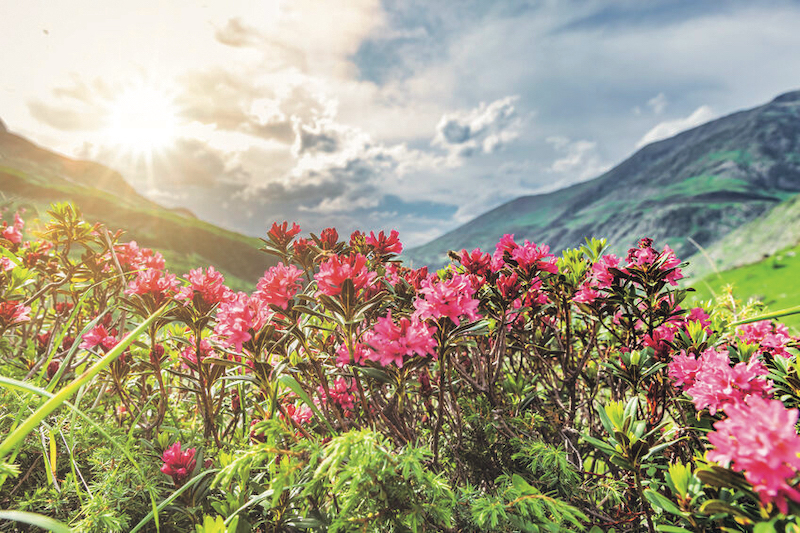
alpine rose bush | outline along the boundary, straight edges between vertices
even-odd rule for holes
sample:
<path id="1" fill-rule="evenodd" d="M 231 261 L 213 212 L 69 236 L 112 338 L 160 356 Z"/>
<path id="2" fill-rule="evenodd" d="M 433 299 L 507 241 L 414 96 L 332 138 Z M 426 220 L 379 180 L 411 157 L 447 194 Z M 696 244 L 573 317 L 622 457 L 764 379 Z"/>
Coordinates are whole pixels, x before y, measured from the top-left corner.
<path id="1" fill-rule="evenodd" d="M 171 275 L 161 254 L 83 220 L 74 205 L 53 205 L 52 219 L 31 231 L 13 210 L 3 215 L 0 262 L 0 366 L 4 383 L 0 395 L 0 496 L 3 508 L 44 515 L 82 531 L 155 530 L 155 506 L 162 531 L 300 531 L 663 531 L 800 531 L 800 438 L 797 433 L 800 381 L 797 340 L 789 329 L 728 298 L 715 303 L 691 303 L 680 261 L 670 247 L 646 238 L 612 255 L 603 240 L 589 239 L 582 247 L 553 254 L 547 245 L 504 235 L 491 250 L 452 251 L 450 264 L 408 268 L 398 256 L 404 249 L 397 230 L 354 231 L 342 240 L 335 227 L 309 234 L 287 221 L 270 225 L 261 247 L 274 261 L 248 290 L 210 266 Z M 55 409 L 33 427 L 23 421 L 43 403 L 42 391 L 70 402 L 69 409 Z M 147 321 L 135 340 L 128 334 Z"/>

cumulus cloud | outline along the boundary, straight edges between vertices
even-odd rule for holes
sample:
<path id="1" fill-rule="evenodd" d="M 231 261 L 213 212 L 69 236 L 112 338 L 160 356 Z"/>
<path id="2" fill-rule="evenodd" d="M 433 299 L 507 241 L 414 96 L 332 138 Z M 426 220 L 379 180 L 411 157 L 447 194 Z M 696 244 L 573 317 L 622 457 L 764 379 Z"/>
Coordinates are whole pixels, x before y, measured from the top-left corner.
<path id="1" fill-rule="evenodd" d="M 549 172 L 559 174 L 572 180 L 584 180 L 598 176 L 608 169 L 610 165 L 602 160 L 597 151 L 597 142 L 585 140 L 573 141 L 567 137 L 561 136 L 551 136 L 545 140 L 550 144 L 562 155 L 551 163 L 548 169 Z"/>
<path id="2" fill-rule="evenodd" d="M 493 101 L 489 104 L 481 103 L 478 107 L 468 110 L 445 114 L 438 123 L 432 145 L 445 149 L 451 156 L 468 157 L 477 153 L 491 153 L 519 136 L 521 127 L 521 120 L 515 108 L 515 103 L 519 100 L 519 96 L 510 96 Z"/>
<path id="3" fill-rule="evenodd" d="M 694 127 L 709 121 L 716 116 L 709 105 L 703 105 L 699 107 L 687 117 L 661 122 L 646 133 L 636 144 L 636 149 L 656 141 L 668 138 L 680 132 Z"/>

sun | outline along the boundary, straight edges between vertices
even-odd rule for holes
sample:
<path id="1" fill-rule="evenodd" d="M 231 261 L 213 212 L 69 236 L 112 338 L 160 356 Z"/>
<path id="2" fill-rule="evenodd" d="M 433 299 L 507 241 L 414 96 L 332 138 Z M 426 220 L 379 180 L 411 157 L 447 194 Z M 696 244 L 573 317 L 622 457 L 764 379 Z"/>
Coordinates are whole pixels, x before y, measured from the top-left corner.
<path id="1" fill-rule="evenodd" d="M 142 85 L 125 89 L 110 102 L 107 126 L 104 132 L 107 142 L 132 154 L 145 155 L 170 147 L 176 139 L 177 119 L 177 110 L 174 100 L 168 92 L 157 87 Z"/>

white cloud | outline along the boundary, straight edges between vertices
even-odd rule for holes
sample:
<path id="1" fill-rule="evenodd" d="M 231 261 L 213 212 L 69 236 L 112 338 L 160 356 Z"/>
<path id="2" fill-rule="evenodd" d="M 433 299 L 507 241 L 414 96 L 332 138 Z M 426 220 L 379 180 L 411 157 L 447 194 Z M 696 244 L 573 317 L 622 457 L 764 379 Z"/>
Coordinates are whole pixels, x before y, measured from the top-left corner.
<path id="1" fill-rule="evenodd" d="M 636 144 L 636 149 L 656 141 L 668 138 L 678 133 L 709 121 L 716 116 L 709 105 L 703 105 L 699 107 L 687 117 L 661 122 L 646 133 Z"/>
<path id="2" fill-rule="evenodd" d="M 658 95 L 648 100 L 647 104 L 653 111 L 657 115 L 661 115 L 665 110 L 667 106 L 668 102 L 666 96 L 662 91 Z"/>
<path id="3" fill-rule="evenodd" d="M 482 103 L 476 108 L 445 114 L 438 123 L 432 145 L 440 147 L 448 151 L 451 157 L 468 157 L 476 153 L 492 153 L 503 145 L 519 137 L 522 122 L 515 108 L 515 103 L 519 100 L 519 96 L 508 96 L 494 101 L 489 104 Z"/>
<path id="4" fill-rule="evenodd" d="M 552 162 L 548 169 L 549 172 L 563 175 L 571 181 L 581 181 L 591 178 L 596 177 L 609 168 L 609 164 L 603 161 L 597 152 L 597 142 L 585 140 L 573 141 L 565 136 L 551 136 L 545 140 L 563 155 Z"/>

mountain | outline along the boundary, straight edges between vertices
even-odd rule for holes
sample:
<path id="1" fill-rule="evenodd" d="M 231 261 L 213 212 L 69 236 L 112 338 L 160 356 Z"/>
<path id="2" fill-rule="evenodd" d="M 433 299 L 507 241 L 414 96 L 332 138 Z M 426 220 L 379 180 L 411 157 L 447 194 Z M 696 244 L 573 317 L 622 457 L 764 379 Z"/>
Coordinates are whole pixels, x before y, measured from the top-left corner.
<path id="1" fill-rule="evenodd" d="M 701 246 L 710 246 L 733 230 L 765 213 L 800 192 L 800 90 L 781 95 L 765 105 L 729 115 L 644 147 L 614 168 L 597 178 L 550 193 L 517 198 L 488 212 L 423 246 L 409 250 L 403 257 L 415 264 L 439 265 L 445 262 L 447 251 L 478 247 L 489 251 L 504 233 L 513 233 L 518 241 L 524 239 L 547 244 L 555 251 L 580 245 L 586 237 L 606 237 L 614 252 L 623 252 L 639 238 L 649 235 L 659 244 L 669 243 L 682 258 L 697 251 L 692 239 Z"/>
<path id="2" fill-rule="evenodd" d="M 122 240 L 136 240 L 140 245 L 156 249 L 163 253 L 171 271 L 180 274 L 191 268 L 213 266 L 225 274 L 228 281 L 234 288 L 251 290 L 254 283 L 275 260 L 257 249 L 262 243 L 257 239 L 226 230 L 199 220 L 186 209 L 167 209 L 141 196 L 115 171 L 97 163 L 72 159 L 44 149 L 18 135 L 10 132 L 0 120 L 0 192 L 6 199 L 33 208 L 43 218 L 49 205 L 54 202 L 72 201 L 81 209 L 87 221 L 104 223 L 111 230 L 123 229 L 126 233 Z"/>

